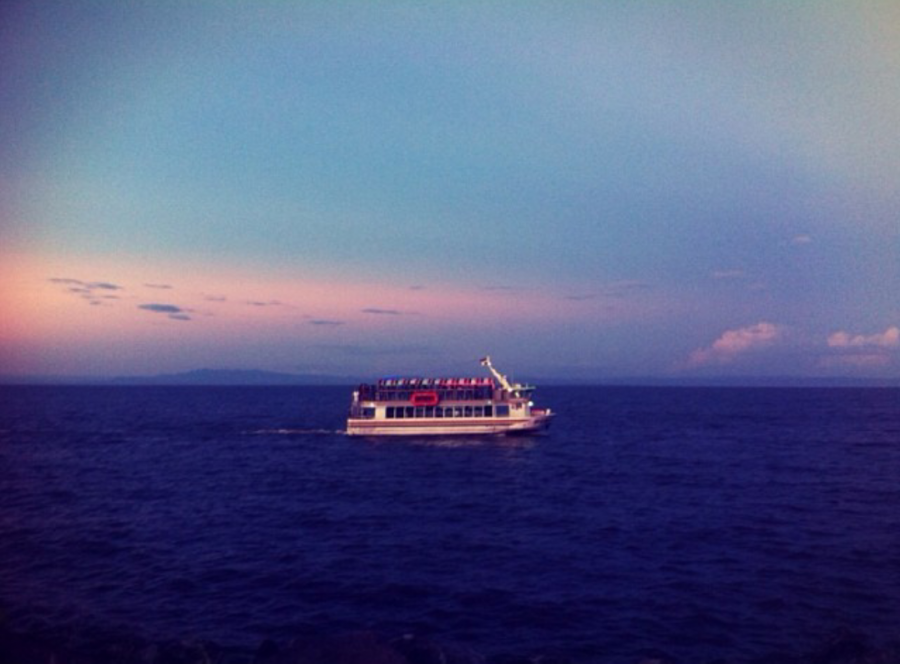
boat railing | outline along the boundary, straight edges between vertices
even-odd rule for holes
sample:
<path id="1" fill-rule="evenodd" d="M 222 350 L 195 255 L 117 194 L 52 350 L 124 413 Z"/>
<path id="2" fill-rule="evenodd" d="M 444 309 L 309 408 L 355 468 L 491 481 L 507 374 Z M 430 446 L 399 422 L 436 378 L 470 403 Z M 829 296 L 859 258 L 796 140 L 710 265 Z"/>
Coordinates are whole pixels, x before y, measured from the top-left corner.
<path id="1" fill-rule="evenodd" d="M 362 386 L 359 391 L 361 400 L 382 402 L 401 401 L 414 401 L 421 395 L 434 395 L 439 401 L 484 401 L 494 399 L 496 390 L 491 386 L 453 387 L 434 387 L 426 389 L 390 388 L 375 386 L 366 386 L 365 390 Z"/>

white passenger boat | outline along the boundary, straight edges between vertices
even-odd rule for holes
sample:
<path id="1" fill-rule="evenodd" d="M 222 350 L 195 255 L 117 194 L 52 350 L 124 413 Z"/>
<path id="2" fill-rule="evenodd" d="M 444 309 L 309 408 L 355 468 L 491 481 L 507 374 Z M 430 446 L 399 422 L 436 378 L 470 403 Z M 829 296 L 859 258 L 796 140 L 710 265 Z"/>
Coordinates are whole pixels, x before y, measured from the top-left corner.
<path id="1" fill-rule="evenodd" d="M 480 361 L 491 373 L 493 377 L 457 378 L 384 378 L 373 384 L 360 385 L 353 393 L 346 433 L 359 436 L 490 435 L 529 433 L 547 429 L 554 415 L 549 408 L 536 408 L 531 398 L 535 387 L 511 382 L 494 368 L 488 356 Z"/>

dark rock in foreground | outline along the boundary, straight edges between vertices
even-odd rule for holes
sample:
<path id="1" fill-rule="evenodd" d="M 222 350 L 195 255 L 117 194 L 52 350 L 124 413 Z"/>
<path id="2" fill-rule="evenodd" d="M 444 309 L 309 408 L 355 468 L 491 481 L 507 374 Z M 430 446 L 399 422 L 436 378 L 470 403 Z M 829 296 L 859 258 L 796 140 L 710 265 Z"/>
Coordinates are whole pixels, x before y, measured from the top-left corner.
<path id="1" fill-rule="evenodd" d="M 407 660 L 379 635 L 373 632 L 360 632 L 339 636 L 314 637 L 296 640 L 283 650 L 275 652 L 271 658 L 256 660 L 261 664 L 407 664 Z"/>
<path id="2" fill-rule="evenodd" d="M 283 647 L 267 639 L 255 652 L 219 646 L 212 642 L 193 640 L 154 642 L 127 635 L 41 634 L 18 633 L 0 621 L 0 664 L 579 664 L 567 658 L 545 655 L 488 657 L 463 645 L 412 635 L 390 640 L 375 632 L 365 631 L 338 635 L 299 637 Z M 781 653 L 755 659 L 745 664 L 900 664 L 900 640 L 884 646 L 874 646 L 862 635 L 842 630 L 811 652 L 800 655 Z M 635 659 L 634 664 L 675 664 L 675 660 L 660 653 Z M 740 660 L 724 659 L 708 664 L 735 664 Z"/>
<path id="3" fill-rule="evenodd" d="M 407 664 L 487 664 L 485 656 L 465 646 L 457 644 L 435 641 L 429 638 L 407 635 L 393 642 L 393 647 L 404 656 Z"/>

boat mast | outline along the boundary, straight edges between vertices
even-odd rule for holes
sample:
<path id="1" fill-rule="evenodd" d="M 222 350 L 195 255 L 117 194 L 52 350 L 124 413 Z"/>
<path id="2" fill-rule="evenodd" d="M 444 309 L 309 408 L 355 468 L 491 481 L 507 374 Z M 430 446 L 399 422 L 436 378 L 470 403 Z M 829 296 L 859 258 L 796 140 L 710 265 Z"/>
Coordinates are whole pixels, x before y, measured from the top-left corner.
<path id="1" fill-rule="evenodd" d="M 490 356 L 486 356 L 481 359 L 481 364 L 487 368 L 500 384 L 502 388 L 512 393 L 514 391 L 514 387 L 509 382 L 505 376 L 497 371 L 492 364 Z"/>
<path id="2" fill-rule="evenodd" d="M 518 398 L 523 397 L 527 397 L 536 389 L 532 386 L 516 383 L 510 383 L 506 376 L 498 372 L 493 366 L 489 355 L 481 359 L 481 364 L 487 367 L 491 373 L 500 384 L 503 389 L 513 396 Z"/>

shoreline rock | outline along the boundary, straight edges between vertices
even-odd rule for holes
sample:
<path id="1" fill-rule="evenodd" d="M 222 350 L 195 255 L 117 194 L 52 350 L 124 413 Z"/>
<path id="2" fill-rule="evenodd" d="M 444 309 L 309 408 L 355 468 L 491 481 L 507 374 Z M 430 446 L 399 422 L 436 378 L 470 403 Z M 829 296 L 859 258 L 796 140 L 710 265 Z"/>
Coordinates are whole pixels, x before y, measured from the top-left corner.
<path id="1" fill-rule="evenodd" d="M 373 631 L 366 631 L 298 637 L 283 646 L 267 639 L 254 650 L 223 646 L 210 641 L 184 638 L 161 641 L 154 641 L 128 634 L 99 633 L 91 629 L 81 633 L 70 630 L 57 634 L 40 632 L 21 633 L 0 620 L 0 661 L 4 664 L 599 664 L 595 661 L 581 663 L 569 658 L 545 654 L 487 656 L 463 644 L 416 635 L 406 635 L 392 639 Z M 718 659 L 705 664 L 900 664 L 900 639 L 875 646 L 864 634 L 840 629 L 807 654 L 775 653 L 750 660 Z M 703 664 L 699 662 L 683 662 L 659 651 L 648 651 L 646 655 L 636 659 L 630 664 Z"/>

